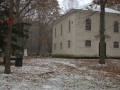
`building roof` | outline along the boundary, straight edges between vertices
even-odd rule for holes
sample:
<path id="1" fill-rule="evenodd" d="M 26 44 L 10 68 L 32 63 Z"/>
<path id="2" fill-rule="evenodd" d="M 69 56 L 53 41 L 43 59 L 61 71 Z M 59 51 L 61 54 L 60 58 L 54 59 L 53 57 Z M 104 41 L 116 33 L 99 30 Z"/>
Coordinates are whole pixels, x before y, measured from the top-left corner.
<path id="1" fill-rule="evenodd" d="M 80 9 L 84 10 L 88 10 L 101 12 L 100 11 L 100 5 L 95 5 L 97 4 L 93 5 L 89 5 Z M 120 11 L 115 10 L 107 7 L 105 7 L 105 12 L 112 13 L 120 14 Z"/>
<path id="2" fill-rule="evenodd" d="M 81 11 L 81 10 L 85 11 L 89 11 L 96 12 L 96 11 L 100 12 L 100 5 L 89 5 L 91 4 L 84 6 L 80 8 L 77 8 L 69 10 L 68 12 L 62 15 L 61 16 L 59 19 L 54 22 L 53 22 L 52 26 L 53 25 L 57 22 L 62 18 L 67 15 L 76 11 Z M 106 7 L 105 10 L 106 13 L 109 13 L 120 14 L 120 11 L 119 11 L 112 9 Z"/>

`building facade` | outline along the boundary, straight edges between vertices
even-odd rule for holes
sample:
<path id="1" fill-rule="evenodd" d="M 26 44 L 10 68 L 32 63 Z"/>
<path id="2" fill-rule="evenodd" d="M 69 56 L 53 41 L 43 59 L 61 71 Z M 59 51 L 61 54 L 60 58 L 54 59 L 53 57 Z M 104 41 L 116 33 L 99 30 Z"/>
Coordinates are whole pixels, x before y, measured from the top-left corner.
<path id="1" fill-rule="evenodd" d="M 53 23 L 53 37 L 52 50 L 52 54 L 54 57 L 58 57 L 58 56 L 62 57 L 64 56 L 81 57 L 99 57 L 100 49 L 99 47 L 100 43 L 99 27 L 100 17 L 100 12 L 91 11 L 85 10 L 81 10 L 73 9 L 66 13 L 65 15 L 61 16 L 61 18 Z M 107 57 L 120 57 L 120 26 L 119 28 L 120 16 L 119 17 L 118 13 L 114 13 L 106 12 L 105 15 L 105 20 L 104 24 L 105 30 L 105 46 L 106 44 L 105 52 Z"/>

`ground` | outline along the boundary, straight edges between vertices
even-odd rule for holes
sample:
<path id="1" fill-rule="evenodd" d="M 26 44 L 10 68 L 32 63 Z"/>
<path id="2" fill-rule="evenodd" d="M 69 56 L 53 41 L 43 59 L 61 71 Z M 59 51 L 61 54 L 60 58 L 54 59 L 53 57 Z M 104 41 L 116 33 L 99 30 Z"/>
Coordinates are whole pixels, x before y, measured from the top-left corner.
<path id="1" fill-rule="evenodd" d="M 49 58 L 26 58 L 26 56 L 23 60 L 23 66 L 21 67 L 15 67 L 14 62 L 13 60 L 11 63 L 11 74 L 9 75 L 3 74 L 4 69 L 4 65 L 1 64 L 0 67 L 0 90 L 120 90 L 120 60 L 116 60 L 112 59 L 110 60 L 106 60 L 106 64 L 104 65 L 102 65 L 98 64 L 99 61 L 95 59 L 69 59 Z M 2 62 L 2 58 L 1 57 L 0 62 Z"/>

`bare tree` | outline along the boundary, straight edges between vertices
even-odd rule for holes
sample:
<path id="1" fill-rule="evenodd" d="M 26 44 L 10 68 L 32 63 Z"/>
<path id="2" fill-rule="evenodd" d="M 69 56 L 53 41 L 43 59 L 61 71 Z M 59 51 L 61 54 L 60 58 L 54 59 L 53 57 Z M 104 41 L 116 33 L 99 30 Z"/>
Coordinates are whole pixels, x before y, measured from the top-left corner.
<path id="1" fill-rule="evenodd" d="M 100 16 L 100 32 L 99 30 L 100 36 L 100 57 L 99 64 L 105 64 L 105 55 L 106 57 L 105 52 L 105 37 L 104 33 L 105 29 L 104 25 L 105 19 L 105 6 L 109 6 L 115 4 L 115 3 L 119 3 L 120 0 L 94 0 L 93 2 L 96 4 L 100 4 L 101 9 Z"/>
<path id="2" fill-rule="evenodd" d="M 5 56 L 6 56 L 5 60 L 6 64 L 5 62 L 5 68 L 4 73 L 6 74 L 10 74 L 11 73 L 10 66 L 11 50 L 12 51 L 11 47 L 12 41 L 12 25 L 13 25 L 12 21 L 8 24 L 9 30 L 7 32 L 7 37 L 6 41 L 7 39 L 6 45 Z M 9 19 L 13 19 L 13 10 L 14 4 L 14 0 L 9 0 Z"/>
<path id="3" fill-rule="evenodd" d="M 99 30 L 100 34 L 100 58 L 99 63 L 101 64 L 105 64 L 105 55 L 106 57 L 105 52 L 105 37 L 104 33 L 105 29 L 104 25 L 105 19 L 105 7 L 106 1 L 100 0 L 101 11 L 100 16 L 100 32 Z"/>
<path id="4" fill-rule="evenodd" d="M 10 74 L 11 73 L 10 68 L 10 61 L 12 53 L 12 49 L 11 46 L 13 42 L 12 39 L 12 33 L 13 25 L 20 22 L 21 20 L 22 22 L 22 20 L 26 15 L 26 14 L 30 13 L 29 10 L 27 12 L 25 11 L 29 4 L 30 4 L 31 0 L 25 0 L 23 9 L 20 5 L 21 2 L 23 2 L 23 0 L 10 0 L 6 2 L 9 2 L 8 6 L 9 4 L 9 19 L 8 28 L 9 28 L 7 32 L 6 44 L 5 53 L 5 68 L 4 73 L 6 74 Z M 12 13 L 15 12 L 16 12 L 16 14 Z"/>
<path id="5" fill-rule="evenodd" d="M 47 1 L 43 0 L 35 0 L 37 8 L 36 9 L 37 15 L 36 20 L 37 24 L 38 38 L 37 37 L 38 43 L 37 54 L 39 54 L 41 49 L 43 45 L 43 42 L 48 41 L 46 42 L 51 42 L 51 38 L 50 40 L 51 37 L 48 36 L 50 36 L 52 32 L 51 31 L 52 27 L 50 27 L 53 21 L 59 18 L 59 8 L 58 1 L 56 0 L 50 0 L 52 1 L 45 0 Z M 48 44 L 50 43 L 45 43 Z"/>

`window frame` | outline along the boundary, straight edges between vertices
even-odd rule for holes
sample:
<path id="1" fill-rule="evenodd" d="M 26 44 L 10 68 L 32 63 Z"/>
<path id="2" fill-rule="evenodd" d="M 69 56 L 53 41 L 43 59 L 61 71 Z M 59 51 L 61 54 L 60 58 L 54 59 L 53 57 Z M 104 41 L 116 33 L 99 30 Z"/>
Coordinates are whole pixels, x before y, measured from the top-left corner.
<path id="1" fill-rule="evenodd" d="M 119 31 L 119 23 L 120 22 L 116 21 L 114 23 L 114 32 L 118 33 Z"/>
<path id="2" fill-rule="evenodd" d="M 119 48 L 119 42 L 115 41 L 114 44 L 114 48 Z"/>
<path id="3" fill-rule="evenodd" d="M 91 19 L 89 18 L 86 19 L 85 30 L 87 30 L 91 31 Z"/>
<path id="4" fill-rule="evenodd" d="M 68 48 L 70 48 L 71 47 L 70 42 L 70 40 L 68 40 Z"/>
<path id="5" fill-rule="evenodd" d="M 91 40 L 85 40 L 85 47 L 91 47 Z"/>
<path id="6" fill-rule="evenodd" d="M 61 23 L 61 37 L 62 35 L 62 28 L 63 28 Z"/>
<path id="7" fill-rule="evenodd" d="M 68 26 L 68 30 L 70 33 L 71 29 L 71 20 L 69 20 Z"/>
<path id="8" fill-rule="evenodd" d="M 60 44 L 60 49 L 62 49 L 62 41 Z"/>
<path id="9" fill-rule="evenodd" d="M 54 44 L 54 50 L 56 50 L 56 44 Z"/>

